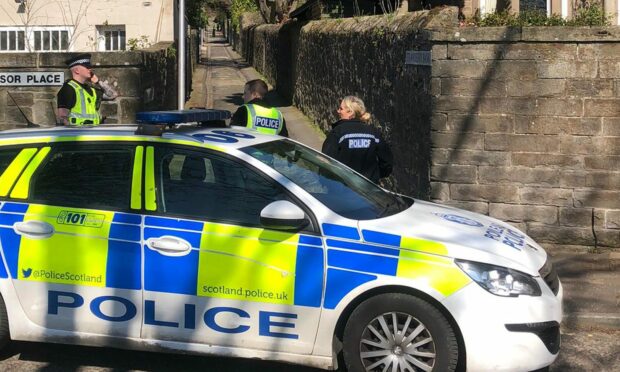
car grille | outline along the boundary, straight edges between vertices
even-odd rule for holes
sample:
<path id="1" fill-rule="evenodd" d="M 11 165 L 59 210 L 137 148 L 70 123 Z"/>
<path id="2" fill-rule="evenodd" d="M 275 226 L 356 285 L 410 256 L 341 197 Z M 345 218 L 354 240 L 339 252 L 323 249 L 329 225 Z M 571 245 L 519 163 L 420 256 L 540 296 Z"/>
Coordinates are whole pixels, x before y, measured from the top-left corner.
<path id="1" fill-rule="evenodd" d="M 540 275 L 555 295 L 557 295 L 559 291 L 559 279 L 556 271 L 552 263 L 548 257 L 547 260 L 543 266 L 539 271 Z"/>
<path id="2" fill-rule="evenodd" d="M 505 326 L 509 331 L 516 332 L 527 332 L 536 334 L 541 340 L 549 351 L 551 353 L 555 355 L 559 352 L 561 341 L 560 328 L 559 323 L 552 321 L 547 322 L 518 324 L 506 324 Z"/>

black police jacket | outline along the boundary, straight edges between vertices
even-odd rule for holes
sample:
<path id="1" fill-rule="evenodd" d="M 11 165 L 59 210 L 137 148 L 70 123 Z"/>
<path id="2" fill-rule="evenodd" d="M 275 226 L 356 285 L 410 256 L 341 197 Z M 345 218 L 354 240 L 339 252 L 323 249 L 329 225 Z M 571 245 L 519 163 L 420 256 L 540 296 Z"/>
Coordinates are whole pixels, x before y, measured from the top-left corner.
<path id="1" fill-rule="evenodd" d="M 376 183 L 382 178 L 391 175 L 393 164 L 393 155 L 391 149 L 384 139 L 379 129 L 355 119 L 352 120 L 340 120 L 332 125 L 332 129 L 328 135 L 322 147 L 322 152 L 336 159 L 365 176 Z"/>

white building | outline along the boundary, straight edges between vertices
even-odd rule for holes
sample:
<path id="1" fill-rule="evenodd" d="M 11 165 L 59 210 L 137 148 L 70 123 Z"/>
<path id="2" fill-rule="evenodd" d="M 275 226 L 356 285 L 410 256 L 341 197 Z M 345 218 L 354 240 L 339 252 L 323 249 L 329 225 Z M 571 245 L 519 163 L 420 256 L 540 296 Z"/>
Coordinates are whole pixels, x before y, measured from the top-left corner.
<path id="1" fill-rule="evenodd" d="M 141 43 L 153 44 L 158 42 L 175 40 L 174 18 L 176 6 L 175 0 L 49 0 L 1 0 L 0 5 L 0 53 L 15 52 L 70 52 L 113 51 L 130 49 L 131 45 Z"/>
<path id="2" fill-rule="evenodd" d="M 512 12 L 519 12 L 520 9 L 537 9 L 545 11 L 548 15 L 555 14 L 560 15 L 564 18 L 569 18 L 573 16 L 574 10 L 581 1 L 579 0 L 464 0 L 464 12 L 469 15 L 475 14 L 477 9 L 482 15 L 494 12 L 497 10 L 509 10 Z M 611 23 L 614 25 L 620 25 L 620 0 L 600 0 L 604 12 L 611 17 Z"/>

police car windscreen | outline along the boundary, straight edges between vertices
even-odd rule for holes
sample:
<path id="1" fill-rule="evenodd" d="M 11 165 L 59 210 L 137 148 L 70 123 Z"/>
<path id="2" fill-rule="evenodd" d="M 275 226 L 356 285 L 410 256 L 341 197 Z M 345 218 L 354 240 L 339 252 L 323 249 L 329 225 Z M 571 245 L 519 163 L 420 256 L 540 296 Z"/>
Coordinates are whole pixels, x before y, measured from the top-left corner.
<path id="1" fill-rule="evenodd" d="M 317 151 L 285 139 L 242 148 L 241 150 L 271 167 L 312 195 L 330 209 L 343 217 L 360 220 L 366 220 L 389 216 L 400 212 L 408 208 L 413 203 L 413 199 L 387 192 L 372 182 L 353 171 L 349 168 Z"/>

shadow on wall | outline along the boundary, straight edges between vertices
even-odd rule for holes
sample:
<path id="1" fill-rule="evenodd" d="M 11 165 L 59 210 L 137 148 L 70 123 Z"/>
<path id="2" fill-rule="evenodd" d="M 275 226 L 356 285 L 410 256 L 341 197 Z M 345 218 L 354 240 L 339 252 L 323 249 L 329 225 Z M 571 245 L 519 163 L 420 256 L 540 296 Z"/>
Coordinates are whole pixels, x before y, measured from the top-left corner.
<path id="1" fill-rule="evenodd" d="M 444 39 L 448 48 L 442 59 L 434 62 L 434 79 L 439 87 L 433 102 L 433 113 L 443 118 L 433 126 L 433 164 L 434 200 L 490 215 L 515 224 L 538 242 L 550 248 L 567 247 L 587 251 L 620 247 L 620 229 L 612 222 L 615 210 L 620 209 L 620 193 L 617 189 L 617 141 L 612 128 L 617 112 L 617 98 L 612 97 L 604 87 L 616 70 L 605 71 L 605 63 L 615 64 L 616 54 L 606 55 L 609 46 L 617 44 L 617 36 L 605 44 L 591 42 L 590 31 L 574 28 L 559 28 L 542 30 L 530 29 L 510 28 L 487 29 L 488 35 L 466 44 Z M 478 30 L 460 29 L 461 37 L 469 41 Z M 608 61 L 598 62 L 602 54 Z M 563 68 L 578 65 L 584 68 Z"/>
<path id="2" fill-rule="evenodd" d="M 491 64 L 487 70 L 473 101 L 464 118 L 458 125 L 458 132 L 463 133 L 456 137 L 456 141 L 451 146 L 454 150 L 458 150 L 462 148 L 464 143 L 467 139 L 466 137 L 473 127 L 481 105 L 482 99 L 486 94 L 490 87 L 491 83 L 496 77 L 496 72 L 498 71 L 502 58 L 508 51 L 512 47 L 510 41 L 516 41 L 520 39 L 521 33 L 520 29 L 507 28 L 505 35 L 505 40 L 509 43 L 505 44 L 497 44 L 491 60 Z M 445 167 L 441 171 L 437 180 L 442 181 L 448 179 L 448 173 L 449 168 Z M 454 163 L 456 159 L 459 155 L 458 151 L 451 151 L 447 163 L 448 164 Z M 437 112 L 436 104 L 434 101 L 432 112 Z"/>
<path id="3" fill-rule="evenodd" d="M 277 48 L 278 52 L 276 56 L 276 88 L 282 99 L 284 100 L 283 105 L 292 105 L 295 92 L 295 79 L 298 69 L 297 59 L 300 35 L 302 27 L 307 23 L 297 22 L 289 22 L 281 27 L 278 32 L 277 39 Z"/>

